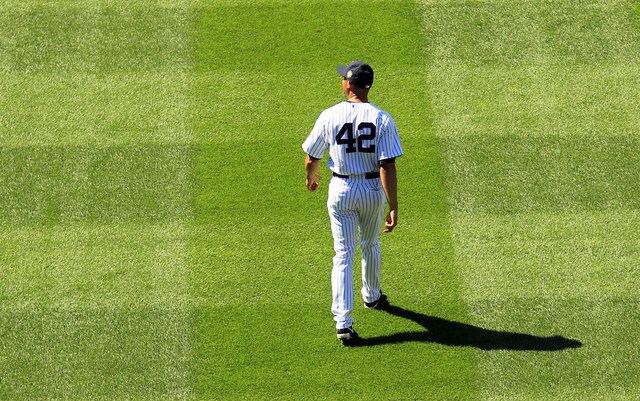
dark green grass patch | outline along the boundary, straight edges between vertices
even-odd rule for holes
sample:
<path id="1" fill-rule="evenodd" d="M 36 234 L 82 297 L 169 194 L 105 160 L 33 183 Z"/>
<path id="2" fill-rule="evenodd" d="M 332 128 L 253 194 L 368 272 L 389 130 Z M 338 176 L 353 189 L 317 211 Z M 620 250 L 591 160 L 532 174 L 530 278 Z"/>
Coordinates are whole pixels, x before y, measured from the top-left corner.
<path id="1" fill-rule="evenodd" d="M 335 69 L 335 60 L 365 59 L 380 67 L 395 65 L 400 59 L 407 65 L 421 65 L 421 58 L 416 56 L 421 50 L 422 43 L 413 33 L 405 32 L 403 26 L 416 23 L 414 5 L 397 2 L 371 1 L 367 2 L 356 1 L 343 4 L 331 1 L 267 1 L 250 4 L 220 5 L 207 7 L 203 6 L 198 18 L 197 43 L 197 71 L 236 71 L 244 73 L 246 77 L 257 77 L 261 73 L 276 73 L 288 78 L 282 85 L 292 87 L 292 101 L 296 96 L 296 86 L 300 80 L 304 81 L 307 75 Z M 313 93 L 322 88 L 318 84 Z M 354 15 L 362 15 L 359 19 Z"/>
<path id="2" fill-rule="evenodd" d="M 640 184 L 637 178 L 640 171 L 640 159 L 637 151 L 640 147 L 640 141 L 632 136 L 607 137 L 599 136 L 574 138 L 551 136 L 530 138 L 515 136 L 493 135 L 489 137 L 476 136 L 452 139 L 446 142 L 451 150 L 449 155 L 450 183 L 465 190 L 453 194 L 452 205 L 456 210 L 496 213 L 515 213 L 552 210 L 576 211 L 580 210 L 607 211 L 640 208 Z"/>
<path id="3" fill-rule="evenodd" d="M 192 151 L 189 147 L 155 145 L 141 146 L 132 147 L 29 147 L 0 149 L 0 172 L 3 184 L 0 188 L 0 220 L 5 224 L 28 226 L 92 222 L 105 223 L 142 221 L 153 222 L 188 218 L 191 214 L 190 163 Z"/>
<path id="4" fill-rule="evenodd" d="M 399 161 L 403 226 L 382 241 L 385 255 L 384 288 L 394 304 L 454 321 L 466 321 L 466 314 L 459 296 L 459 277 L 452 267 L 453 255 L 445 205 L 441 161 L 429 114 L 420 36 L 413 6 L 399 2 L 319 2 L 285 3 L 203 7 L 200 11 L 195 94 L 195 137 L 201 144 L 196 166 L 196 223 L 192 240 L 194 267 L 191 281 L 198 304 L 197 313 L 195 387 L 200 398 L 233 399 L 243 398 L 328 399 L 353 396 L 364 399 L 475 399 L 475 376 L 471 349 L 448 346 L 424 339 L 425 328 L 415 321 L 392 314 L 355 310 L 356 327 L 367 340 L 362 348 L 343 348 L 336 339 L 330 308 L 332 242 L 326 209 L 326 190 L 330 176 L 323 168 L 320 192 L 311 195 L 304 187 L 303 154 L 300 146 L 321 110 L 343 99 L 335 66 L 358 58 L 370 62 L 378 73 L 372 94 L 373 101 L 395 115 L 408 154 Z M 355 14 L 367 14 L 366 20 L 344 19 Z M 416 92 L 412 98 L 401 96 L 407 87 Z M 394 342 L 397 333 L 410 333 L 408 337 Z M 420 223 L 431 228 L 426 233 Z"/>
<path id="5" fill-rule="evenodd" d="M 436 343 L 411 341 L 404 343 L 346 348 L 337 343 L 332 325 L 327 325 L 325 320 L 330 319 L 326 302 L 315 305 L 308 303 L 276 305 L 265 303 L 258 307 L 232 307 L 202 308 L 196 313 L 200 335 L 198 359 L 206 359 L 205 370 L 197 378 L 197 387 L 204 399 L 215 393 L 215 398 L 234 399 L 252 398 L 263 399 L 274 397 L 282 399 L 308 398 L 313 399 L 329 399 L 354 396 L 370 399 L 401 399 L 424 398 L 433 399 L 470 398 L 470 392 L 463 384 L 474 374 L 472 365 L 461 365 L 454 352 Z M 377 311 L 360 311 L 356 312 L 356 317 L 361 323 L 359 327 L 371 341 L 399 332 L 421 332 L 423 328 L 411 321 Z M 372 370 L 380 376 L 375 380 L 371 380 Z M 290 328 L 295 328 L 295 336 L 291 335 Z M 224 319 L 225 324 L 219 324 L 219 319 Z M 220 337 L 227 339 L 221 343 Z"/>

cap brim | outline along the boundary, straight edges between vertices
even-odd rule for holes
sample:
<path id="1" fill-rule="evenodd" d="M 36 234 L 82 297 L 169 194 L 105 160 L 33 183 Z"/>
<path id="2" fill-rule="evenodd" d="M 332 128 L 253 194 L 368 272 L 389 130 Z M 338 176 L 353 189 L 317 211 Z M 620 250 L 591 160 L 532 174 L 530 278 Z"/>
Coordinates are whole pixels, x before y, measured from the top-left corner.
<path id="1" fill-rule="evenodd" d="M 344 78 L 346 78 L 349 67 L 345 65 L 339 65 L 336 69 L 337 72 Z"/>

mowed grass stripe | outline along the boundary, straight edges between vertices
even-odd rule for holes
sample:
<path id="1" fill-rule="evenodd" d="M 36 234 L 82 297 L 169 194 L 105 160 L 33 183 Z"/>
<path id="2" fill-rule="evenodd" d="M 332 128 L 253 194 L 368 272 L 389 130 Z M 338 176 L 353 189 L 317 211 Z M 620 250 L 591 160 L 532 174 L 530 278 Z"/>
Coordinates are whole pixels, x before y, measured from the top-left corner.
<path id="1" fill-rule="evenodd" d="M 181 72 L 125 72 L 119 71 L 109 74 L 99 74 L 86 71 L 67 73 L 53 71 L 49 73 L 10 72 L 0 74 L 0 93 L 4 94 L 0 99 L 2 136 L 0 142 L 1 147 L 44 147 L 53 145 L 60 147 L 80 147 L 84 146 L 100 148 L 145 144 L 161 144 L 176 145 L 189 143 L 190 133 L 186 124 L 189 106 L 188 97 L 189 75 Z"/>
<path id="2" fill-rule="evenodd" d="M 491 135 L 488 129 L 484 136 L 476 136 L 465 138 L 454 137 L 445 141 L 452 151 L 447 158 L 451 185 L 465 190 L 452 193 L 452 207 L 464 213 L 522 213 L 552 211 L 563 211 L 571 213 L 578 211 L 603 211 L 637 209 L 640 205 L 638 175 L 640 171 L 640 158 L 637 151 L 640 147 L 640 140 L 633 135 L 610 136 L 593 134 L 589 137 L 580 132 L 577 138 L 565 134 L 531 138 L 504 133 Z"/>
<path id="3" fill-rule="evenodd" d="M 581 341 L 582 347 L 555 353 L 484 353 L 480 358 L 479 376 L 486 385 L 486 399 L 569 399 L 611 399 L 632 400 L 638 397 L 638 367 L 634 362 L 638 357 L 639 301 L 637 296 L 640 248 L 637 239 L 639 218 L 637 211 L 614 211 L 616 212 L 532 213 L 516 215 L 489 215 L 475 214 L 457 217 L 454 222 L 457 235 L 456 246 L 466 250 L 458 254 L 471 286 L 466 296 L 474 322 L 483 327 L 526 333 L 543 337 L 560 336 Z"/>
<path id="4" fill-rule="evenodd" d="M 192 292 L 197 304 L 195 391 L 202 399 L 333 399 L 352 396 L 361 399 L 477 399 L 473 353 L 472 349 L 445 345 L 452 333 L 429 339 L 424 326 L 408 317 L 356 309 L 357 326 L 369 346 L 353 349 L 343 348 L 336 340 L 330 312 L 330 270 L 332 243 L 326 213 L 327 171 L 319 193 L 311 195 L 304 190 L 300 145 L 321 110 L 342 99 L 335 65 L 363 58 L 375 67 L 379 75 L 372 91 L 372 101 L 395 114 L 408 155 L 399 160 L 403 221 L 396 233 L 383 239 L 385 290 L 398 307 L 455 322 L 466 322 L 467 315 L 459 294 L 460 278 L 454 268 L 438 145 L 430 122 L 420 27 L 414 6 L 403 2 L 262 2 L 250 5 L 201 6 L 197 42 L 197 72 L 194 83 L 194 136 L 200 151 L 196 168 L 196 224 L 192 232 L 193 265 Z M 347 15 L 364 17 L 344 20 Z"/>
<path id="5" fill-rule="evenodd" d="M 99 74 L 111 74 L 118 71 L 129 72 L 176 72 L 188 70 L 190 66 L 188 32 L 190 9 L 177 4 L 173 7 L 157 5 L 142 1 L 135 1 L 123 4 L 101 1 L 69 2 L 63 5 L 52 5 L 45 2 L 36 2 L 18 7 L 7 6 L 0 14 L 0 25 L 2 29 L 2 43 L 7 51 L 0 52 L 0 72 L 50 73 L 54 72 L 70 74 L 84 73 Z"/>
<path id="6" fill-rule="evenodd" d="M 44 2 L 10 3 L 0 11 L 0 90 L 2 94 L 0 118 L 1 236 L 0 264 L 2 268 L 0 331 L 0 399 L 186 399 L 190 395 L 191 319 L 187 278 L 187 221 L 191 215 L 190 159 L 185 68 L 189 66 L 188 11 L 179 7 L 164 8 L 144 2 L 121 4 L 100 1 L 60 2 L 53 6 Z"/>
<path id="7" fill-rule="evenodd" d="M 0 148 L 0 172 L 3 182 L 0 192 L 0 223 L 15 226 L 25 226 L 87 223 L 104 224 L 123 222 L 154 222 L 189 220 L 191 213 L 190 160 L 194 151 L 190 146 L 138 145 L 111 147 L 68 146 Z"/>
<path id="8" fill-rule="evenodd" d="M 0 320 L 3 330 L 2 380 L 0 384 L 0 396 L 4 399 L 18 400 L 51 399 L 187 399 L 190 393 L 189 380 L 190 345 L 188 327 L 184 320 L 187 311 L 181 308 L 128 307 L 124 308 L 78 308 L 65 310 L 50 308 L 3 312 Z"/>
<path id="9" fill-rule="evenodd" d="M 187 236 L 181 223 L 162 225 L 121 224 L 112 226 L 68 225 L 46 228 L 3 228 L 1 241 L 4 245 L 0 255 L 3 277 L 0 295 L 0 377 L 0 396 L 4 399 L 32 399 L 55 398 L 84 399 L 109 398 L 184 398 L 190 393 L 191 321 L 185 252 Z"/>
<path id="10" fill-rule="evenodd" d="M 638 305 L 638 242 L 638 185 L 634 179 L 640 167 L 633 149 L 637 149 L 638 62 L 640 58 L 637 1 L 549 2 L 515 1 L 494 3 L 490 2 L 423 3 L 429 47 L 435 122 L 441 139 L 449 188 L 456 260 L 465 276 L 465 298 L 473 324 L 490 329 L 524 333 L 544 338 L 557 335 L 580 341 L 583 347 L 556 352 L 483 352 L 477 354 L 479 383 L 484 400 L 577 400 L 638 399 L 638 373 L 631 361 L 637 359 Z"/>

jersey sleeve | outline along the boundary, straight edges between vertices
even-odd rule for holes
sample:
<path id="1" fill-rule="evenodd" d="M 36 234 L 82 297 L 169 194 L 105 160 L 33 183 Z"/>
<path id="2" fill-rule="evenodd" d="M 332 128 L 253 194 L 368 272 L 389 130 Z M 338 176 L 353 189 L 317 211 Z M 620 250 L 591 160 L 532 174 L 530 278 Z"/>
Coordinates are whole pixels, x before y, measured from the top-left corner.
<path id="1" fill-rule="evenodd" d="M 326 150 L 327 150 L 330 144 L 326 141 L 325 134 L 325 128 L 323 116 L 321 115 L 316 122 L 311 132 L 302 145 L 302 149 L 309 155 L 314 158 L 318 159 L 322 159 Z"/>
<path id="2" fill-rule="evenodd" d="M 388 118 L 384 124 L 380 139 L 378 157 L 378 161 L 398 157 L 403 155 L 403 149 L 402 149 L 397 128 L 394 121 L 391 116 L 387 116 Z"/>

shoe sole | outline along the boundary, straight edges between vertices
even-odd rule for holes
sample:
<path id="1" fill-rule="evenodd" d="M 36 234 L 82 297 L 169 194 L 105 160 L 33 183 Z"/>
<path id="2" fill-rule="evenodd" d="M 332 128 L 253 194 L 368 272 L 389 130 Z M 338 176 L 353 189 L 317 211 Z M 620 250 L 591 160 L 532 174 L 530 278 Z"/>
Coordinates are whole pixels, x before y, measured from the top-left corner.
<path id="1" fill-rule="evenodd" d="M 366 309 L 381 309 L 385 307 L 385 305 L 388 305 L 388 303 L 386 295 L 381 295 L 381 296 L 375 303 L 367 305 L 367 303 L 363 304 Z"/>
<path id="2" fill-rule="evenodd" d="M 345 342 L 349 342 L 355 340 L 359 338 L 357 332 L 353 331 L 348 331 L 350 332 L 341 333 L 337 333 L 337 338 L 344 343 Z"/>

